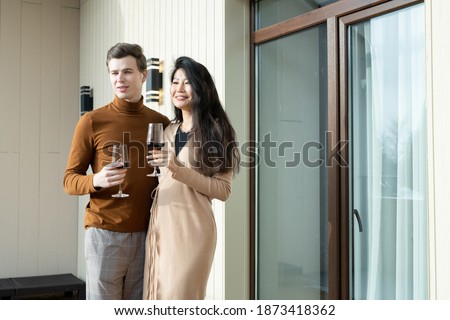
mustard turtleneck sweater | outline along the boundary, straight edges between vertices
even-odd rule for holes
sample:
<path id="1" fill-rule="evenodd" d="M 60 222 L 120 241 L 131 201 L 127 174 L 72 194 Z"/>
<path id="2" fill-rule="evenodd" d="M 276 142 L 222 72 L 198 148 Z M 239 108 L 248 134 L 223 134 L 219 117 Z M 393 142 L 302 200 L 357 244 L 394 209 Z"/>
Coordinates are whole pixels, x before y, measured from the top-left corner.
<path id="1" fill-rule="evenodd" d="M 130 103 L 115 96 L 114 100 L 107 105 L 87 113 L 82 116 L 76 126 L 64 178 L 64 188 L 67 194 L 78 195 L 90 194 L 90 200 L 86 208 L 84 227 L 94 227 L 121 232 L 133 232 L 146 231 L 148 227 L 150 207 L 152 202 L 151 193 L 158 183 L 157 178 L 145 176 L 154 170 L 148 165 L 146 159 L 147 152 L 146 141 L 148 122 L 163 122 L 165 127 L 170 122 L 168 118 L 161 114 L 146 107 L 143 103 L 143 97 L 138 103 Z M 93 187 L 93 176 L 105 166 L 111 162 L 111 145 L 125 142 L 128 146 L 131 166 L 128 170 L 122 186 L 123 192 L 130 195 L 126 198 L 113 198 L 110 196 L 118 191 L 118 187 L 104 188 L 97 189 Z M 90 165 L 92 169 L 93 174 L 86 174 Z"/>

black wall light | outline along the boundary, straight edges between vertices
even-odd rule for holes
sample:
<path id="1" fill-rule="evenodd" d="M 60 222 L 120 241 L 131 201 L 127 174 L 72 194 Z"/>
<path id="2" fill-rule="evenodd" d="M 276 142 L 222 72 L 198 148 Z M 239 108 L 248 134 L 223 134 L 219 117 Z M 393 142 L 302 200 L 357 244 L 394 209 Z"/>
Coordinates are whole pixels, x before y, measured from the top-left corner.
<path id="1" fill-rule="evenodd" d="M 87 112 L 93 110 L 93 97 L 92 92 L 93 90 L 89 87 L 91 86 L 81 86 L 80 89 L 80 114 L 82 115 Z"/>
<path id="2" fill-rule="evenodd" d="M 147 67 L 148 73 L 146 83 L 146 103 L 150 105 L 154 105 L 158 106 L 162 104 L 163 96 L 163 65 L 161 61 L 157 58 L 148 58 L 147 61 Z"/>

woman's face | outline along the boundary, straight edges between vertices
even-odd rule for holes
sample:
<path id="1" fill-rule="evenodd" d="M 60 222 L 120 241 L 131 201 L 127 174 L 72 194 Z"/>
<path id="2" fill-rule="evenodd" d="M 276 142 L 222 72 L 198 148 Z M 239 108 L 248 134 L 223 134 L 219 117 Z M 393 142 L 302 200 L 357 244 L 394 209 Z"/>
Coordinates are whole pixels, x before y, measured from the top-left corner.
<path id="1" fill-rule="evenodd" d="M 184 69 L 178 69 L 175 73 L 171 84 L 170 93 L 172 102 L 176 108 L 186 111 L 192 111 L 193 90 L 191 85 L 189 81 L 186 76 Z"/>

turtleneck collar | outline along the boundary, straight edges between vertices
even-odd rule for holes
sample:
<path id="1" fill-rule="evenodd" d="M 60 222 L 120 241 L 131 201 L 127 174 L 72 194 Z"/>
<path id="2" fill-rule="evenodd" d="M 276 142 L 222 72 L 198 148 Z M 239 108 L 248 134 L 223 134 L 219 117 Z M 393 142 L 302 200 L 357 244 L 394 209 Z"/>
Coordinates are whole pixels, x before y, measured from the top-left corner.
<path id="1" fill-rule="evenodd" d="M 116 94 L 112 103 L 113 107 L 118 111 L 120 112 L 131 113 L 136 113 L 140 111 L 145 107 L 143 103 L 143 96 L 141 96 L 140 100 L 137 102 L 132 103 L 119 98 Z"/>

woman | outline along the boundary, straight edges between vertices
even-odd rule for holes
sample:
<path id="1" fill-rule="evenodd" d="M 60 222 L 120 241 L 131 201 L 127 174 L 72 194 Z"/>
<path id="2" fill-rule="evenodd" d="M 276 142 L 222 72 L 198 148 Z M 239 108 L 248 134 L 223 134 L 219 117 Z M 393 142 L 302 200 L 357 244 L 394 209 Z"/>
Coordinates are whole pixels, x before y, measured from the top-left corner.
<path id="1" fill-rule="evenodd" d="M 150 165 L 160 167 L 159 187 L 155 192 L 146 244 L 146 258 L 144 278 L 144 299 L 205 299 L 207 282 L 213 260 L 216 243 L 216 227 L 211 202 L 214 198 L 225 201 L 231 193 L 231 182 L 234 174 L 238 172 L 240 158 L 235 139 L 235 132 L 220 102 L 214 82 L 208 70 L 201 64 L 188 57 L 181 57 L 176 60 L 174 70 L 171 75 L 170 95 L 175 111 L 175 119 L 164 131 L 166 145 L 163 150 L 150 151 L 148 158 Z"/>

